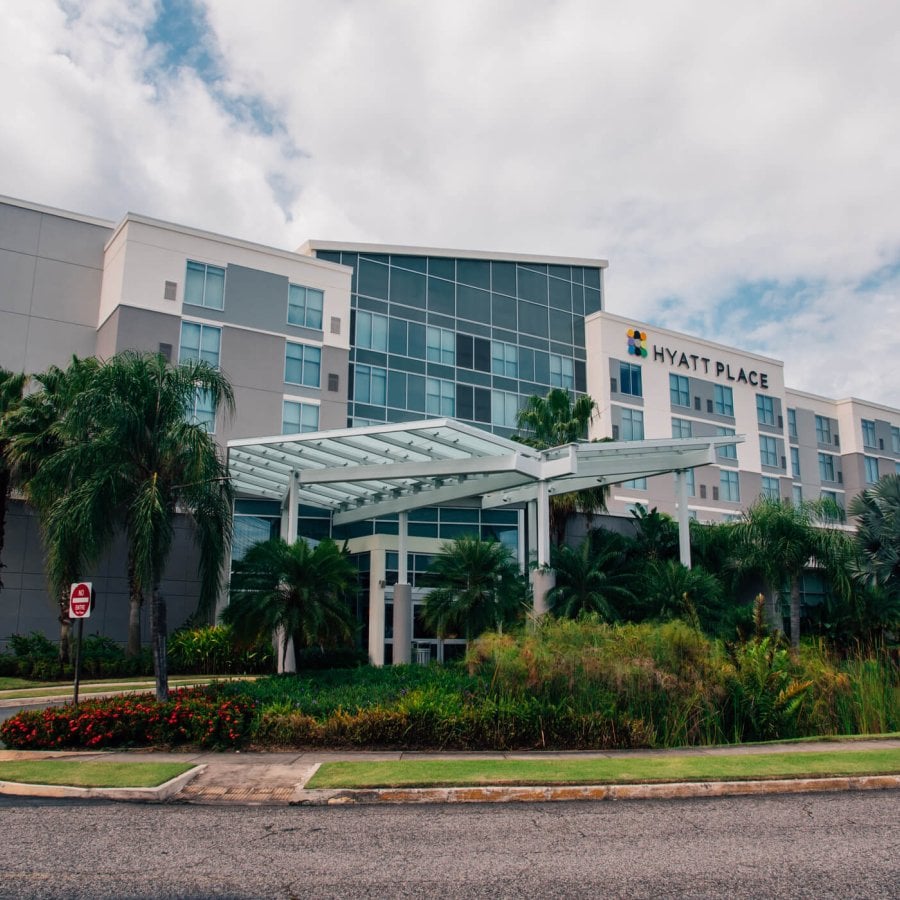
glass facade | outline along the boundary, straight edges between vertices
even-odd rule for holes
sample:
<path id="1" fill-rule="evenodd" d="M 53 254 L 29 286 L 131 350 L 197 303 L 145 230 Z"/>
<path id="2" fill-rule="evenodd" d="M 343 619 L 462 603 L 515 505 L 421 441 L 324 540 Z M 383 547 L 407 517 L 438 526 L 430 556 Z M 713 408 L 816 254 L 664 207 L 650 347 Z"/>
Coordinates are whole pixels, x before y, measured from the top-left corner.
<path id="1" fill-rule="evenodd" d="M 578 395 L 586 393 L 585 315 L 601 310 L 601 268 L 476 259 L 318 250 L 317 257 L 352 267 L 349 425 L 408 421 L 447 414 L 507 436 L 515 431 L 516 414 L 530 395 L 545 396 L 552 387 L 562 387 Z"/>

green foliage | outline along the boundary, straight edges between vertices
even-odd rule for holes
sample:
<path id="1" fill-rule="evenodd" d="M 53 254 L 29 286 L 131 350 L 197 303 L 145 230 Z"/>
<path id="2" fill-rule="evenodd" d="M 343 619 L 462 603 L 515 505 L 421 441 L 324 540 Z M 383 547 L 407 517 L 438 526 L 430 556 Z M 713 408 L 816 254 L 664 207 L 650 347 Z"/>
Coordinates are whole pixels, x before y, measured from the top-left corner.
<path id="1" fill-rule="evenodd" d="M 874 487 L 865 490 L 851 502 L 849 513 L 857 518 L 856 543 L 862 558 L 856 569 L 857 581 L 876 588 L 885 600 L 894 601 L 888 614 L 886 625 L 900 625 L 900 475 L 893 474 L 882 477 Z"/>
<path id="2" fill-rule="evenodd" d="M 499 542 L 464 536 L 442 545 L 440 554 L 434 557 L 424 582 L 432 587 L 425 600 L 422 618 L 440 637 L 464 634 L 468 639 L 490 628 L 499 630 L 522 615 L 527 598 L 527 584 L 509 550 Z"/>
<path id="3" fill-rule="evenodd" d="M 169 663 L 172 671 L 182 674 L 214 675 L 219 674 L 252 674 L 271 671 L 274 654 L 270 639 L 244 646 L 236 644 L 231 626 L 219 625 L 182 629 L 172 634 L 168 642 Z"/>

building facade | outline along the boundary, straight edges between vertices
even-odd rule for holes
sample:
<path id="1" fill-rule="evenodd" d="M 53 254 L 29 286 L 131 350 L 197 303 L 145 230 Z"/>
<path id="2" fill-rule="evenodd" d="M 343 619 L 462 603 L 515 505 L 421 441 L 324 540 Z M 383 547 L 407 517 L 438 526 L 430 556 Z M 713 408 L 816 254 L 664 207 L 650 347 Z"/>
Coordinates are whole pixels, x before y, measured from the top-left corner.
<path id="1" fill-rule="evenodd" d="M 599 405 L 590 438 L 631 439 L 743 435 L 746 440 L 723 446 L 715 465 L 695 470 L 688 481 L 690 515 L 702 521 L 727 521 L 761 495 L 791 500 L 828 496 L 842 503 L 900 465 L 900 411 L 855 399 L 831 400 L 786 388 L 782 362 L 611 314 L 604 310 L 603 260 L 312 241 L 292 252 L 128 213 L 117 223 L 0 197 L 0 365 L 12 371 L 38 372 L 53 364 L 65 366 L 72 355 L 108 357 L 124 349 L 160 352 L 173 361 L 199 357 L 221 367 L 235 386 L 237 412 L 230 422 L 198 398 L 192 413 L 224 445 L 229 439 L 310 432 L 359 425 L 449 416 L 504 436 L 515 433 L 516 414 L 530 396 L 558 388 L 591 395 Z M 373 662 L 391 659 L 390 588 L 397 573 L 397 524 L 390 517 L 334 530 L 323 509 L 300 508 L 300 534 L 348 539 L 359 570 L 358 613 Z M 32 515 L 19 503 L 8 528 L 4 593 L 0 597 L 0 643 L 10 634 L 42 627 L 52 637 L 56 613 L 44 589 L 42 555 Z M 460 505 L 410 514 L 409 568 L 415 601 L 422 599 L 418 579 L 442 541 L 473 531 L 501 539 L 524 560 L 523 511 Z M 675 492 L 672 475 L 612 485 L 608 509 L 625 517 L 636 504 L 675 514 Z M 282 514 L 278 504 L 248 496 L 237 500 L 234 554 L 279 530 Z M 128 593 L 120 551 L 98 566 L 99 603 L 115 638 Z M 197 584 L 186 555 L 175 560 L 163 588 L 175 601 L 171 614 L 173 625 L 192 611 Z M 440 646 L 416 617 L 413 636 L 435 652 L 452 654 L 454 645 Z"/>

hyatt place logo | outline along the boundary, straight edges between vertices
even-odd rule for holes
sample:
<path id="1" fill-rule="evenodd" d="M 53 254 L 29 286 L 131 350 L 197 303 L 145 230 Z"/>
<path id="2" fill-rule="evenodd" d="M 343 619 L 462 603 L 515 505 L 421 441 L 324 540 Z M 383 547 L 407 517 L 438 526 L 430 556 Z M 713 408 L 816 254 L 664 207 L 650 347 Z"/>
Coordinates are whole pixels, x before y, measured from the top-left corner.
<path id="1" fill-rule="evenodd" d="M 627 337 L 628 351 L 629 355 L 645 358 L 649 355 L 646 346 L 647 336 L 646 332 L 639 331 L 638 329 L 631 328 L 627 330 Z"/>

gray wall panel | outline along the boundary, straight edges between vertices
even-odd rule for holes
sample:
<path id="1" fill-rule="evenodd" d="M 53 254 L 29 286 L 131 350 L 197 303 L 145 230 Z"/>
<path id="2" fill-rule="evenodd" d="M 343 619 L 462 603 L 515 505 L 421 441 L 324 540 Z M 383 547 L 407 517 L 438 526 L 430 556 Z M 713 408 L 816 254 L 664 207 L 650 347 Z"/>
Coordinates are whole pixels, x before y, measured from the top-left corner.
<path id="1" fill-rule="evenodd" d="M 91 356 L 95 353 L 96 333 L 94 327 L 74 325 L 46 319 L 32 318 L 30 323 L 25 364 L 25 370 L 29 372 L 39 372 L 54 364 L 64 367 L 68 365 L 73 354 L 82 357 Z"/>
<path id="2" fill-rule="evenodd" d="M 42 214 L 36 211 L 5 204 L 0 204 L 0 248 L 17 252 L 36 255 L 38 251 Z"/>
<path id="3" fill-rule="evenodd" d="M 117 308 L 118 315 L 115 327 L 114 353 L 132 349 L 158 353 L 160 342 L 172 344 L 172 362 L 178 362 L 181 320 L 177 315 L 136 308 L 122 305 Z M 103 328 L 114 319 L 112 315 Z M 107 339 L 104 334 L 104 344 Z"/>
<path id="4" fill-rule="evenodd" d="M 39 256 L 71 263 L 82 266 L 100 269 L 103 263 L 103 250 L 105 244 L 113 234 L 113 229 L 46 214 L 42 218 L 38 251 Z"/>
<path id="5" fill-rule="evenodd" d="M 289 281 L 286 277 L 229 263 L 226 272 L 225 297 L 224 309 L 214 314 L 224 322 L 247 325 L 263 329 L 283 332 L 290 329 L 286 326 Z"/>
<path id="6" fill-rule="evenodd" d="M 100 270 L 58 261 L 39 258 L 35 270 L 31 312 L 33 316 L 59 320 L 80 325 L 97 326 L 101 280 Z"/>
<path id="7" fill-rule="evenodd" d="M 36 258 L 30 255 L 0 249 L 0 310 L 11 311 L 23 314 L 27 314 L 30 310 L 33 284 L 36 264 Z"/>
<path id="8" fill-rule="evenodd" d="M 26 315 L 4 312 L 0 311 L 0 365 L 11 371 L 17 372 L 26 371 L 26 351 L 29 321 Z"/>

